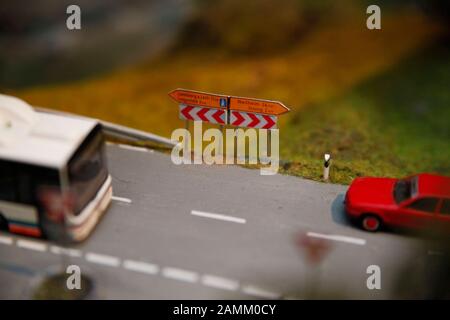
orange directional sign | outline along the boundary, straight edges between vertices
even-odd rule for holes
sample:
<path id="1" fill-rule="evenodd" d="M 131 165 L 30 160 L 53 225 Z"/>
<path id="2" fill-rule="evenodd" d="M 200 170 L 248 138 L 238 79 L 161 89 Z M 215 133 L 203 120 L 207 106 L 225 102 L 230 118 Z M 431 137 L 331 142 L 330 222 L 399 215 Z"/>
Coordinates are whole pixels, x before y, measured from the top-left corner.
<path id="1" fill-rule="evenodd" d="M 180 103 L 188 105 L 192 105 L 208 107 L 213 108 L 227 108 L 227 103 L 228 97 L 224 95 L 220 95 L 200 92 L 191 90 L 181 89 L 176 89 L 169 93 L 169 94 L 174 100 Z"/>
<path id="2" fill-rule="evenodd" d="M 230 97 L 229 106 L 230 110 L 236 110 L 254 113 L 259 113 L 271 115 L 279 115 L 290 111 L 290 109 L 280 102 L 267 100 L 249 98 L 239 97 Z"/>

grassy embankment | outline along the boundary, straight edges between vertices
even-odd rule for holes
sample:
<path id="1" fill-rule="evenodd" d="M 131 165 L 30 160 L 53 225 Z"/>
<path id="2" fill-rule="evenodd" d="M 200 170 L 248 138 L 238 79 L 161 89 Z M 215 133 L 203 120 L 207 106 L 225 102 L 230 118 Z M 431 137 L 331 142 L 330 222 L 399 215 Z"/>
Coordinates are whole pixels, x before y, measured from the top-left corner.
<path id="1" fill-rule="evenodd" d="M 365 175 L 401 177 L 419 172 L 434 172 L 450 176 L 450 92 L 447 87 L 450 82 L 450 53 L 448 49 L 435 47 L 410 58 L 386 73 L 357 86 L 353 91 L 326 102 L 315 105 L 304 112 L 297 113 L 295 117 L 291 118 L 283 133 L 282 146 L 289 145 L 283 149 L 285 157 L 292 160 L 291 165 L 284 171 L 290 174 L 306 176 L 315 179 L 320 179 L 320 173 L 316 168 L 322 164 L 318 159 L 323 150 L 328 150 L 335 156 L 334 169 L 331 174 L 333 181 L 348 183 L 355 177 Z"/>
<path id="2" fill-rule="evenodd" d="M 292 108 L 291 112 L 280 119 L 280 157 L 289 163 L 282 172 L 320 180 L 322 156 L 324 152 L 330 151 L 335 159 L 332 174 L 332 182 L 347 183 L 357 175 L 401 175 L 417 171 L 437 171 L 448 174 L 448 132 L 447 126 L 449 97 L 446 85 L 450 73 L 448 61 L 444 59 L 424 59 L 419 57 L 399 67 L 392 68 L 404 59 L 429 44 L 439 32 L 439 28 L 414 12 L 406 15 L 384 16 L 382 32 L 370 31 L 361 26 L 362 21 L 331 22 L 310 32 L 295 46 L 286 51 L 263 56 L 234 58 L 211 51 L 193 52 L 180 55 L 174 54 L 152 62 L 95 79 L 58 86 L 37 87 L 21 91 L 11 92 L 33 104 L 92 116 L 168 136 L 176 128 L 184 126 L 177 116 L 177 105 L 165 94 L 176 87 L 279 100 Z M 389 70 L 381 77 L 368 80 Z"/>

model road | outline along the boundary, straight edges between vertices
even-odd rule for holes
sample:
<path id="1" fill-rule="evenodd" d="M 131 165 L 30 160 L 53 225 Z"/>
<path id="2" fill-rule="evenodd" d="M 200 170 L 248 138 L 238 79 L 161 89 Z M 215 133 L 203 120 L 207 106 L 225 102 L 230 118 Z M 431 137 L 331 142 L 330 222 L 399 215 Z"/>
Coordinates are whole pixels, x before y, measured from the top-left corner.
<path id="1" fill-rule="evenodd" d="M 345 218 L 342 202 L 347 186 L 321 183 L 284 175 L 262 176 L 258 171 L 235 166 L 173 165 L 169 155 L 150 150 L 116 145 L 107 145 L 108 162 L 113 181 L 114 199 L 110 208 L 90 238 L 83 243 L 66 250 L 47 241 L 0 233 L 0 299 L 30 298 L 33 287 L 46 271 L 70 264 L 77 264 L 96 281 L 95 298 L 178 299 L 244 299 L 330 297 L 345 298 L 384 298 L 395 297 L 399 271 L 410 258 L 418 259 L 435 253 L 432 248 L 418 246 L 419 240 L 407 236 L 390 233 L 367 233 L 348 224 Z M 327 250 L 318 264 L 312 264 L 305 254 L 305 249 L 297 244 L 299 235 L 311 240 L 326 239 Z M 369 265 L 378 265 L 381 271 L 381 290 L 369 290 L 365 282 L 369 276 L 366 271 Z"/>

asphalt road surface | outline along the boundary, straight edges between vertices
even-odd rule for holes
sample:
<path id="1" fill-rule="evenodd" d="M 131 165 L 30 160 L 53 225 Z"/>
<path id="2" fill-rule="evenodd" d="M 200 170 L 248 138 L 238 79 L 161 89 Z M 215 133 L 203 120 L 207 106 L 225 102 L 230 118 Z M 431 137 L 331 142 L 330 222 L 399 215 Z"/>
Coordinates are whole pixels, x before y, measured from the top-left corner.
<path id="1" fill-rule="evenodd" d="M 48 241 L 0 233 L 0 299 L 29 299 L 33 289 L 46 271 L 70 264 L 80 265 L 82 271 L 95 279 L 94 298 L 107 299 L 296 299 L 320 297 L 375 299 L 397 297 L 396 284 L 404 264 L 412 257 L 414 261 L 437 253 L 420 245 L 418 240 L 409 236 L 385 232 L 367 233 L 349 224 L 345 218 L 342 202 L 347 186 L 321 183 L 284 175 L 262 176 L 258 171 L 235 166 L 173 165 L 169 155 L 150 150 L 113 145 L 109 145 L 107 149 L 115 199 L 90 239 L 66 252 Z M 327 249 L 318 263 L 314 264 L 307 256 L 304 247 L 298 245 L 299 234 L 307 241 L 325 238 Z M 367 267 L 371 265 L 378 265 L 381 271 L 381 289 L 368 290 L 366 283 L 368 276 Z"/>

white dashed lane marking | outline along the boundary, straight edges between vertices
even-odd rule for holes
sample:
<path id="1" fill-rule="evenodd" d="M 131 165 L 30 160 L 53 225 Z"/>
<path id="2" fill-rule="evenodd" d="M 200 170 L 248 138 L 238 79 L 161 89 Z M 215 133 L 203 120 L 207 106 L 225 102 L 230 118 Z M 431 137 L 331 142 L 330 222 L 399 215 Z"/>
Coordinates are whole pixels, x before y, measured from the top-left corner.
<path id="1" fill-rule="evenodd" d="M 127 198 L 115 196 L 112 196 L 112 200 L 120 202 L 129 204 L 132 203 L 132 200 Z"/>
<path id="2" fill-rule="evenodd" d="M 120 258 L 113 256 L 91 252 L 84 254 L 84 259 L 89 262 L 101 265 L 113 267 L 121 267 L 126 270 L 151 275 L 156 275 L 161 271 L 163 277 L 174 280 L 191 283 L 198 283 L 206 287 L 231 291 L 240 291 L 244 294 L 258 298 L 269 299 L 278 299 L 282 296 L 277 293 L 262 289 L 256 286 L 248 285 L 240 287 L 239 281 L 210 274 L 205 274 L 201 275 L 196 272 L 184 269 L 171 267 L 161 267 L 155 264 L 141 261 L 124 259 L 123 262 Z M 46 244 L 34 241 L 22 239 L 16 239 L 15 243 L 18 247 L 43 252 L 47 251 L 48 247 Z M 83 252 L 77 249 L 67 248 L 51 245 L 49 248 L 49 252 L 56 255 L 67 255 L 73 257 L 83 257 Z M 10 245 L 14 244 L 14 238 L 0 235 L 0 244 Z"/>
<path id="3" fill-rule="evenodd" d="M 128 270 L 149 274 L 157 274 L 159 271 L 159 267 L 156 265 L 138 261 L 130 260 L 125 260 L 123 263 L 123 268 Z"/>
<path id="4" fill-rule="evenodd" d="M 26 240 L 22 240 L 22 239 L 17 241 L 17 245 L 19 248 L 23 248 L 31 250 L 43 252 L 47 250 L 47 246 L 45 244 L 33 241 Z"/>
<path id="5" fill-rule="evenodd" d="M 58 255 L 64 255 L 72 257 L 81 257 L 82 255 L 81 251 L 74 249 L 58 247 L 59 246 L 51 246 L 50 248 L 50 252 L 51 252 Z"/>
<path id="6" fill-rule="evenodd" d="M 176 280 L 188 282 L 194 283 L 192 282 L 197 282 L 199 277 L 197 273 L 195 272 L 190 271 L 182 269 L 175 268 L 169 267 L 163 268 L 162 273 L 164 277 Z"/>
<path id="7" fill-rule="evenodd" d="M 244 224 L 246 223 L 246 220 L 242 218 L 220 214 L 204 212 L 195 210 L 192 210 L 191 213 L 193 215 L 206 218 L 210 218 L 220 220 L 237 223 Z"/>
<path id="8" fill-rule="evenodd" d="M 211 275 L 203 275 L 201 279 L 201 281 L 203 285 L 215 288 L 233 291 L 235 291 L 239 288 L 239 284 L 238 281 L 233 280 L 220 277 Z"/>
<path id="9" fill-rule="evenodd" d="M 280 298 L 280 294 L 265 290 L 255 286 L 247 285 L 249 286 L 245 286 L 242 288 L 242 292 L 248 295 L 249 295 L 261 298 L 270 299 L 276 299 Z"/>
<path id="10" fill-rule="evenodd" d="M 338 235 L 326 234 L 322 234 L 313 232 L 309 232 L 308 231 L 307 236 L 312 237 L 325 239 L 329 240 L 336 241 L 344 242 L 359 245 L 364 245 L 366 244 L 366 240 L 364 239 L 351 237 Z"/>
<path id="11" fill-rule="evenodd" d="M 86 254 L 85 259 L 90 262 L 94 263 L 108 266 L 117 267 L 120 265 L 120 259 L 116 257 L 112 256 L 94 253 L 91 253 L 91 252 Z"/>
<path id="12" fill-rule="evenodd" d="M 1 236 L 0 237 L 0 244 L 11 245 L 13 244 L 13 239 L 11 237 Z"/>

